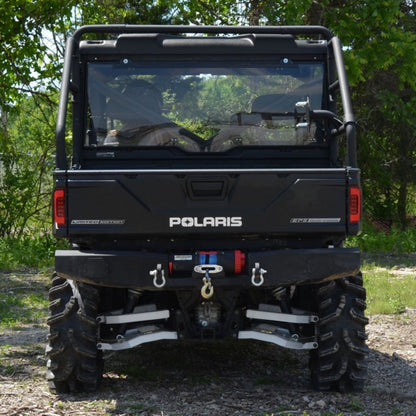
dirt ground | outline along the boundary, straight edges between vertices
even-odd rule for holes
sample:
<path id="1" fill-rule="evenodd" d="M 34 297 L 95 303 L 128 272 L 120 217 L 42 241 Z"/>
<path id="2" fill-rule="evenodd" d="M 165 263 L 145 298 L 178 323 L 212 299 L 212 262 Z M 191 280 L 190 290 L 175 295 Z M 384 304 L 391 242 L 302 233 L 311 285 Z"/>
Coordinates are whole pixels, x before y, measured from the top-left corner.
<path id="1" fill-rule="evenodd" d="M 369 341 L 369 378 L 365 392 L 358 394 L 323 393 L 313 391 L 310 385 L 307 363 L 308 353 L 287 351 L 268 344 L 249 341 L 230 341 L 218 343 L 172 342 L 160 342 L 146 345 L 107 358 L 103 383 L 99 392 L 92 394 L 68 395 L 56 396 L 49 393 L 45 377 L 45 360 L 44 349 L 47 330 L 45 326 L 25 327 L 18 331 L 9 331 L 0 335 L 0 415 L 31 415 L 44 416 L 67 415 L 152 415 L 156 416 L 191 415 L 221 416 L 226 415 L 252 416 L 293 415 L 341 415 L 368 416 L 399 415 L 416 416 L 416 310 L 409 310 L 398 316 L 372 316 L 368 325 Z"/>

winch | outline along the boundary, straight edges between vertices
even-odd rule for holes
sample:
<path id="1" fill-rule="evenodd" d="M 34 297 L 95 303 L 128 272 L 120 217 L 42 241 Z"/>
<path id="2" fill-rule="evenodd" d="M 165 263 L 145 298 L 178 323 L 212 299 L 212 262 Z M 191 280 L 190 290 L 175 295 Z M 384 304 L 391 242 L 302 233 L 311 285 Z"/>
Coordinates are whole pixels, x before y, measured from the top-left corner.
<path id="1" fill-rule="evenodd" d="M 206 274 L 206 270 L 202 268 L 198 269 L 198 266 L 206 265 L 217 266 L 221 266 L 223 270 L 214 270 L 218 277 L 219 273 L 226 274 L 240 274 L 244 271 L 246 264 L 246 257 L 245 253 L 239 250 L 228 251 L 199 251 L 192 253 L 185 254 L 181 253 L 169 255 L 169 273 L 172 275 L 176 273 L 187 272 L 191 272 L 196 277 Z"/>

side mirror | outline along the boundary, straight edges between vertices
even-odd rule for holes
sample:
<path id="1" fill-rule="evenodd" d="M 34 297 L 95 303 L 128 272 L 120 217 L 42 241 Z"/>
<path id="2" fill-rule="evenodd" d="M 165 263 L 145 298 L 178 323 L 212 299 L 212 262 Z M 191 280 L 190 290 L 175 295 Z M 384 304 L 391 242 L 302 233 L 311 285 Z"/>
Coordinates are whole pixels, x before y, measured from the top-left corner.
<path id="1" fill-rule="evenodd" d="M 295 114 L 296 126 L 295 124 L 296 129 L 303 129 L 309 132 L 311 127 L 311 119 L 310 115 L 311 111 L 310 104 L 310 100 L 308 96 L 305 101 L 300 101 L 295 104 Z"/>

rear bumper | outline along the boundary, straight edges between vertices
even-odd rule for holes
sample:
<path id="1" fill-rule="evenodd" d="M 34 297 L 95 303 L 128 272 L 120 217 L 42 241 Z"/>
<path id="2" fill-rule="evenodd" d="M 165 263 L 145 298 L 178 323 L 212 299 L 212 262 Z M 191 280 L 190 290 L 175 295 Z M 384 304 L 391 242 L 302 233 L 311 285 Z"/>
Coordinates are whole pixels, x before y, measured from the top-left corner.
<path id="1" fill-rule="evenodd" d="M 177 275 L 169 273 L 169 257 L 167 253 L 153 253 L 137 251 L 98 251 L 58 250 L 55 254 L 55 265 L 57 274 L 64 278 L 87 282 L 95 285 L 128 288 L 138 288 L 147 290 L 201 288 L 201 276 L 192 276 L 193 273 Z M 360 268 L 360 251 L 356 248 L 330 248 L 326 249 L 307 249 L 273 250 L 247 253 L 245 272 L 231 275 L 210 275 L 215 285 L 219 287 L 236 287 L 245 288 L 253 286 L 253 269 L 263 269 L 263 283 L 258 285 L 260 280 L 258 274 L 254 279 L 255 286 L 268 287 L 330 280 L 357 274 Z M 158 271 L 157 286 L 154 285 L 156 271 Z M 163 270 L 164 281 L 160 278 Z"/>

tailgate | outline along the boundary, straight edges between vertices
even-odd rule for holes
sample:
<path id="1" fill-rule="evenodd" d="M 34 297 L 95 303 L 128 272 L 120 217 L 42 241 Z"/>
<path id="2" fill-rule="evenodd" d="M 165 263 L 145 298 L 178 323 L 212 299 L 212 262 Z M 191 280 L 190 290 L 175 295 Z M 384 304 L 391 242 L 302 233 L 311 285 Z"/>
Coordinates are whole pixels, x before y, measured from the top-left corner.
<path id="1" fill-rule="evenodd" d="M 354 172 L 341 169 L 276 169 L 188 171 L 178 170 L 86 171 L 67 171 L 67 230 L 70 235 L 110 234 L 143 237 L 161 235 L 170 236 L 191 234 L 240 235 L 261 234 L 346 233 L 347 186 L 352 177 L 357 182 L 358 170 Z M 57 175 L 57 182 L 62 183 L 62 179 Z"/>

